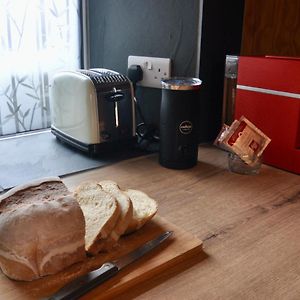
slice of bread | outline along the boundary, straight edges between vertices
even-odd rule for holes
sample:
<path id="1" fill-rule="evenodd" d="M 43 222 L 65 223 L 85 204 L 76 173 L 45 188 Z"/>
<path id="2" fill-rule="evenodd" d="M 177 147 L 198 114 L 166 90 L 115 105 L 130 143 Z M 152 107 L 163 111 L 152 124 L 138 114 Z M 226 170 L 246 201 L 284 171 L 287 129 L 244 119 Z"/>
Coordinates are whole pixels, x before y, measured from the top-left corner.
<path id="1" fill-rule="evenodd" d="M 83 182 L 75 189 L 74 196 L 78 202 L 84 214 L 86 224 L 85 245 L 86 250 L 90 255 L 95 255 L 102 249 L 105 244 L 105 241 L 115 226 L 120 214 L 120 208 L 115 198 L 111 194 L 104 191 L 98 183 L 94 182 Z"/>
<path id="2" fill-rule="evenodd" d="M 115 197 L 121 209 L 121 212 L 117 222 L 114 228 L 108 237 L 105 243 L 105 249 L 110 250 L 117 242 L 122 234 L 127 230 L 128 226 L 132 219 L 133 213 L 133 206 L 131 201 L 129 197 L 122 191 L 120 189 L 117 183 L 113 181 L 109 180 L 104 180 L 99 182 L 99 184 L 103 190 L 109 193 L 114 197 Z"/>
<path id="3" fill-rule="evenodd" d="M 156 214 L 158 208 L 157 203 L 156 201 L 143 192 L 137 190 L 129 189 L 124 191 L 129 197 L 132 202 L 133 206 L 133 216 L 131 221 L 126 231 L 125 230 L 125 234 L 128 234 L 133 232 L 139 229 Z"/>

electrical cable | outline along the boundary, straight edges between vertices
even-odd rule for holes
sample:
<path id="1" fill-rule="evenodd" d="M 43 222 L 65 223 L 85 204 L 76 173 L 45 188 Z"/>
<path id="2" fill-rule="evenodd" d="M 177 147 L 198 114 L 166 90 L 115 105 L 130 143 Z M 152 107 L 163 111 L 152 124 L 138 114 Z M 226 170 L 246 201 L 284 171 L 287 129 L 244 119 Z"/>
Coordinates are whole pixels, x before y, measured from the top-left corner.
<path id="1" fill-rule="evenodd" d="M 141 121 L 136 127 L 136 132 L 138 139 L 138 146 L 144 150 L 153 151 L 157 151 L 158 149 L 159 135 L 156 126 L 146 123 L 145 118 L 143 114 L 140 106 L 136 97 L 136 84 L 143 79 L 143 73 L 142 68 L 138 65 L 131 65 L 127 71 L 127 76 L 131 81 L 133 85 L 134 97 L 134 101 L 136 108 L 137 113 Z"/>

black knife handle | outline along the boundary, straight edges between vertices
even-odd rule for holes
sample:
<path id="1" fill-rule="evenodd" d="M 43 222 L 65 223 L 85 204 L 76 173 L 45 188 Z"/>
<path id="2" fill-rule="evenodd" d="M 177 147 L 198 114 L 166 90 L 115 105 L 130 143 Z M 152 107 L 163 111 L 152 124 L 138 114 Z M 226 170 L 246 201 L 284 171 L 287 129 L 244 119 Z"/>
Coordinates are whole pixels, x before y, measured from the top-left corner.
<path id="1" fill-rule="evenodd" d="M 108 262 L 103 264 L 100 268 L 94 271 L 80 277 L 72 281 L 68 284 L 61 288 L 61 289 L 47 300 L 75 300 L 83 295 L 100 284 L 112 277 L 118 272 L 118 268 L 114 263 Z"/>

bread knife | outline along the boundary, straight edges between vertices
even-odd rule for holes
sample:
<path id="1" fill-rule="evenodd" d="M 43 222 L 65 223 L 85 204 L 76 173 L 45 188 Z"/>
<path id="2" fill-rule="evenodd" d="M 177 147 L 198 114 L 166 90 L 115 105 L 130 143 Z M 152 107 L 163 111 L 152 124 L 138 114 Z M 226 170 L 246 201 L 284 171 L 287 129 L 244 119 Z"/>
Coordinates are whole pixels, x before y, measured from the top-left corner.
<path id="1" fill-rule="evenodd" d="M 158 246 L 166 240 L 172 235 L 173 231 L 167 231 L 162 234 L 158 236 L 154 239 L 147 242 L 141 246 L 129 253 L 116 260 L 109 262 L 105 262 L 101 267 L 78 278 L 72 281 L 63 287 L 54 294 L 47 300 L 73 300 L 77 299 L 89 291 L 115 275 L 126 266 L 140 258 L 147 253 Z"/>

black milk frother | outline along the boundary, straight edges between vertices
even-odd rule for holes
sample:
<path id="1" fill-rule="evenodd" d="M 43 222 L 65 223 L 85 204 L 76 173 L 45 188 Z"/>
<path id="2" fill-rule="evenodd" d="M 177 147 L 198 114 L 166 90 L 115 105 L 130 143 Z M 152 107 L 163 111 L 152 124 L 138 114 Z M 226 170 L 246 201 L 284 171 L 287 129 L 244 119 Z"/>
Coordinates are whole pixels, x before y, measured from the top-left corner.
<path id="1" fill-rule="evenodd" d="M 162 97 L 160 115 L 160 144 L 159 161 L 162 166 L 174 169 L 183 169 L 190 168 L 197 164 L 198 152 L 199 100 L 200 102 L 199 92 L 201 84 L 201 80 L 197 78 L 189 78 L 173 77 L 173 78 L 162 80 Z"/>

